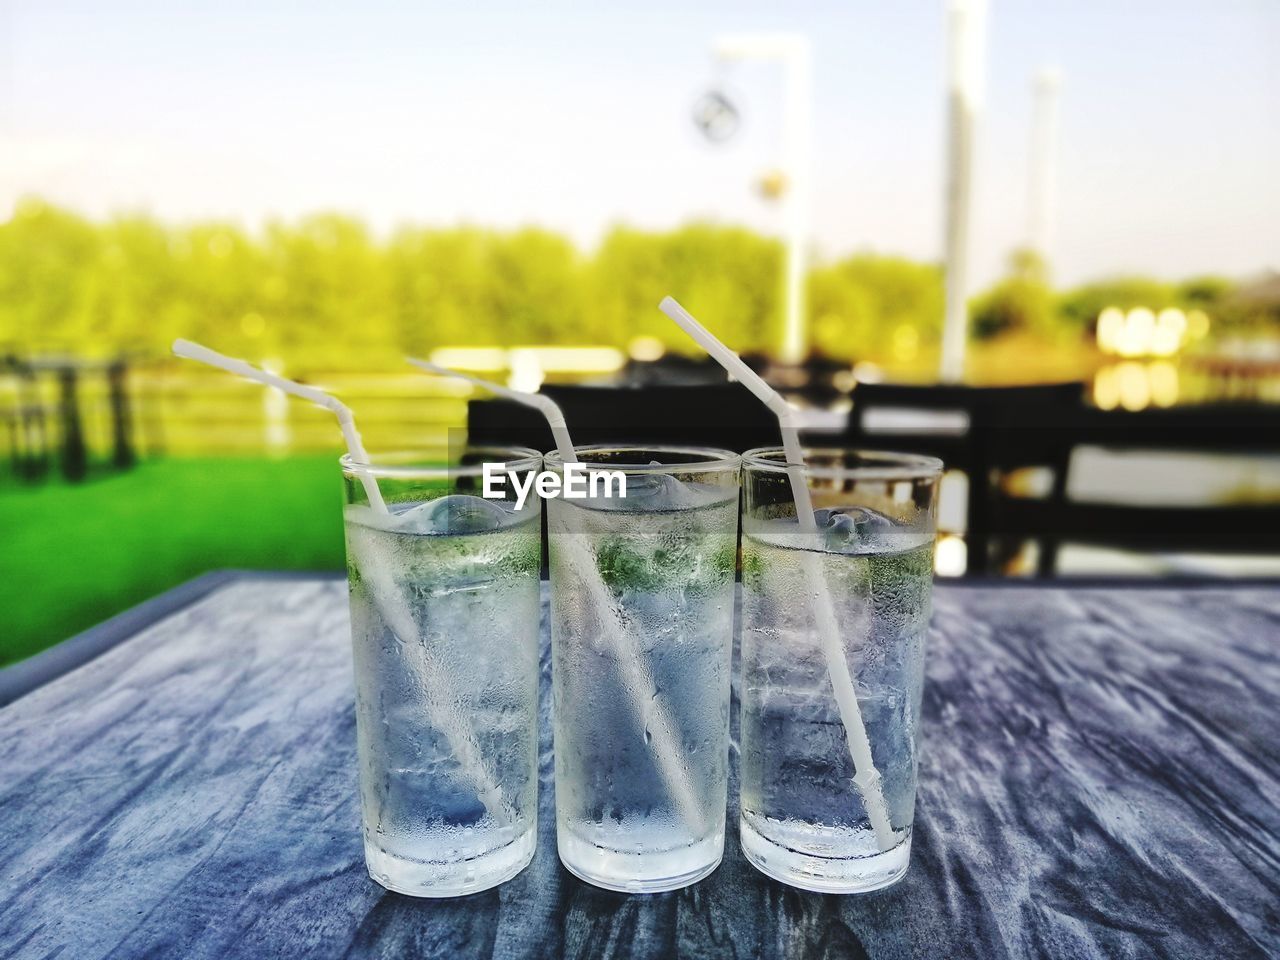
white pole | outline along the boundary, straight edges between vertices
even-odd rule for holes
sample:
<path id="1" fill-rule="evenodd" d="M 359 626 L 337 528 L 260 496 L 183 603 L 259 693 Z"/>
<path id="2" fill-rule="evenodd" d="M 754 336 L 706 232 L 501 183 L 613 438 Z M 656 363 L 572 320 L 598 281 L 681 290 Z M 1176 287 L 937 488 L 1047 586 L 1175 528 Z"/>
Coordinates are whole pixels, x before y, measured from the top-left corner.
<path id="1" fill-rule="evenodd" d="M 807 299 L 807 265 L 811 212 L 812 103 L 812 62 L 810 45 L 804 36 L 793 34 L 759 34 L 721 37 L 714 42 L 715 55 L 722 60 L 766 60 L 779 62 L 783 66 L 785 89 L 783 128 L 783 168 L 785 177 L 784 214 L 786 249 L 784 292 L 784 325 L 779 347 L 779 359 L 785 363 L 800 363 L 808 354 Z"/>
<path id="2" fill-rule="evenodd" d="M 948 108 L 949 119 L 947 157 L 945 231 L 945 308 L 940 377 L 945 383 L 963 380 L 968 328 L 967 312 L 972 171 L 975 132 L 981 104 L 986 10 L 986 0 L 949 0 L 947 9 L 949 70 Z"/>
<path id="3" fill-rule="evenodd" d="M 1059 69 L 1046 66 L 1038 72 L 1033 83 L 1033 116 L 1029 179 L 1027 246 L 1040 256 L 1047 266 L 1051 262 L 1055 215 L 1056 160 L 1058 147 L 1058 103 L 1062 79 Z"/>
<path id="4" fill-rule="evenodd" d="M 789 180 L 787 203 L 787 224 L 786 313 L 780 360 L 785 363 L 801 363 L 808 353 L 807 304 L 807 257 L 810 231 L 811 199 L 810 193 L 812 85 L 811 57 L 808 42 L 800 38 L 787 62 L 787 103 L 784 133 L 787 176 Z"/>

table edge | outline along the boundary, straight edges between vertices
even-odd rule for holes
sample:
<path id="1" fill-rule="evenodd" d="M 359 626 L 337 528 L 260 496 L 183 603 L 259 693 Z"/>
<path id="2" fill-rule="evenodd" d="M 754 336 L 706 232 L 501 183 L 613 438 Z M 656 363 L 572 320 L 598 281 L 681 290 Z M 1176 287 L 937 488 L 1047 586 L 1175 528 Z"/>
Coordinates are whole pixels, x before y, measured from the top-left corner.
<path id="1" fill-rule="evenodd" d="M 266 571 L 235 569 L 222 569 L 205 573 L 155 596 L 32 656 L 0 669 L 0 709 L 50 682 L 90 662 L 141 631 L 232 583 L 244 580 L 277 580 L 336 579 L 346 574 L 335 571 Z"/>

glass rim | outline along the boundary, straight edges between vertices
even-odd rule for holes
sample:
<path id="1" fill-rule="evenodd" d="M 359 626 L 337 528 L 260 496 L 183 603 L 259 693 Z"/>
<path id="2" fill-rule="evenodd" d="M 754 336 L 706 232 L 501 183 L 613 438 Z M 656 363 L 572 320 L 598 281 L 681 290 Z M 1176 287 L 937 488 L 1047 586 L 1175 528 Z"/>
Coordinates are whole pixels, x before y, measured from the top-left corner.
<path id="1" fill-rule="evenodd" d="M 939 478 L 945 467 L 940 458 L 919 454 L 849 447 L 805 447 L 801 450 L 807 461 L 811 457 L 834 456 L 843 458 L 851 456 L 869 461 L 864 465 L 826 465 L 807 462 L 800 467 L 805 476 L 826 479 L 906 480 Z M 780 446 L 755 447 L 742 455 L 743 469 L 785 474 L 792 465 L 787 463 L 784 449 Z"/>
<path id="2" fill-rule="evenodd" d="M 615 469 L 638 474 L 650 473 L 736 471 L 741 466 L 742 458 L 740 454 L 721 448 L 664 444 L 593 444 L 575 445 L 573 449 L 578 455 L 603 452 L 673 454 L 701 458 L 679 463 L 640 463 L 584 461 L 587 466 L 594 466 L 604 469 Z M 561 469 L 564 465 L 559 449 L 554 449 L 543 455 L 546 465 L 551 468 Z"/>
<path id="3" fill-rule="evenodd" d="M 495 455 L 490 459 L 485 459 L 473 464 L 457 464 L 433 465 L 420 462 L 426 450 L 401 450 L 370 457 L 368 461 L 358 461 L 348 452 L 338 459 L 345 474 L 363 475 L 376 477 L 436 479 L 463 476 L 482 476 L 485 463 L 499 463 L 507 470 L 535 470 L 541 467 L 543 459 L 541 454 L 533 448 L 520 446 L 482 445 L 468 446 L 459 449 L 442 447 L 448 457 L 464 454 Z"/>

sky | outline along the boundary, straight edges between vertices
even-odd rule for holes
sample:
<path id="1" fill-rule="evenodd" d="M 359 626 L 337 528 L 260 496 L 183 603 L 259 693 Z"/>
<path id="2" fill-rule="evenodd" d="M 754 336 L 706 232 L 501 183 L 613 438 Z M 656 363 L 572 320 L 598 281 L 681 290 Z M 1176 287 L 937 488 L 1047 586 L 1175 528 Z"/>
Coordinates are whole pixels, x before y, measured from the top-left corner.
<path id="1" fill-rule="evenodd" d="M 864 250 L 937 260 L 942 246 L 946 61 L 944 0 L 778 2 L 661 0 L 627 3 L 510 2 L 338 3 L 0 0 L 0 217 L 32 193 L 95 217 L 142 210 L 175 222 L 217 218 L 256 228 L 269 219 L 332 210 L 360 216 L 382 234 L 401 224 L 541 225 L 566 232 L 587 250 L 617 222 L 662 230 L 692 219 L 744 223 L 771 233 L 782 229 L 780 209 L 755 189 L 760 176 L 781 162 L 782 72 L 767 63 L 715 64 L 710 41 L 725 32 L 789 31 L 807 36 L 814 56 L 813 244 L 823 260 Z M 992 0 L 988 13 L 984 99 L 974 171 L 973 273 L 980 284 L 995 279 L 1026 234 L 1033 75 L 1050 64 L 1063 75 L 1051 261 L 1056 281 L 1066 284 L 1132 271 L 1173 278 L 1214 271 L 1243 277 L 1280 265 L 1280 5 L 1276 0 Z M 727 144 L 708 144 L 691 123 L 692 104 L 713 84 L 726 90 L 742 113 L 741 129 Z"/>

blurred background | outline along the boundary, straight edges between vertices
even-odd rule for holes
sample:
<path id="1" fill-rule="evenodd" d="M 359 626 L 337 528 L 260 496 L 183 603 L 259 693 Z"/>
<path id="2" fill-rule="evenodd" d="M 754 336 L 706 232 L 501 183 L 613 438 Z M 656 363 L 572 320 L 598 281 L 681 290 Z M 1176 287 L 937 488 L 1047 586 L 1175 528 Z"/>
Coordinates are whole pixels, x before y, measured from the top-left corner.
<path id="1" fill-rule="evenodd" d="M 0 17 L 0 664 L 16 661 L 210 568 L 338 569 L 342 564 L 338 433 L 326 413 L 168 355 L 179 335 L 338 393 L 353 408 L 371 451 L 429 445 L 453 433 L 503 440 L 515 412 L 405 366 L 406 353 L 558 396 L 583 439 L 646 433 L 741 447 L 774 439 L 758 408 L 655 309 L 671 293 L 804 408 L 809 442 L 916 449 L 946 459 L 937 572 L 944 576 L 1271 576 L 1280 563 L 1280 6 L 1269 0 L 1043 0 L 763 3 L 521 4 L 6 2 Z"/>

